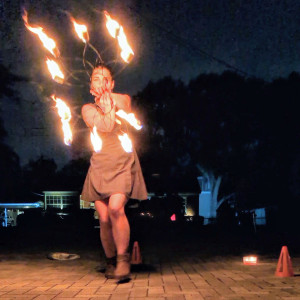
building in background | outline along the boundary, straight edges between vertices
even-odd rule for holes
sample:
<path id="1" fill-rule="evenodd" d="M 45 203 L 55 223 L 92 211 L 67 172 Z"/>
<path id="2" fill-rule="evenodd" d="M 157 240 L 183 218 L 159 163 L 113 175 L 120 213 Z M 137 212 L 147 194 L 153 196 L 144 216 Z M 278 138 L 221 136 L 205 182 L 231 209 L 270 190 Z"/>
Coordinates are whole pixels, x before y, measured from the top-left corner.
<path id="1" fill-rule="evenodd" d="M 67 209 L 74 209 L 79 208 L 78 204 L 79 197 L 78 192 L 74 191 L 44 191 L 44 206 L 45 210 L 50 209 L 48 208 L 64 210 Z"/>

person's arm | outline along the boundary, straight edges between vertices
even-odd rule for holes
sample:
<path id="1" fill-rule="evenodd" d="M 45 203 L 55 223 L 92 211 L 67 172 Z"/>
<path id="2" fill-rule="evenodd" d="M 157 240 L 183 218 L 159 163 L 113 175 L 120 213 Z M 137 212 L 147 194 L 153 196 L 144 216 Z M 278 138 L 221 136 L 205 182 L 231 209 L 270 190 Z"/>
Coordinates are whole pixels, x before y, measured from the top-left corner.
<path id="1" fill-rule="evenodd" d="M 113 93 L 112 95 L 117 107 L 117 109 L 122 110 L 123 110 L 127 113 L 130 113 L 131 111 L 131 99 L 129 95 L 123 94 L 119 94 Z"/>
<path id="2" fill-rule="evenodd" d="M 97 129 L 98 130 L 104 132 L 110 132 L 113 130 L 115 123 L 115 106 L 111 107 L 107 107 L 104 109 L 99 107 L 99 106 L 91 104 L 85 104 L 82 108 L 82 115 L 83 119 L 87 126 L 92 130 L 95 125 Z"/>

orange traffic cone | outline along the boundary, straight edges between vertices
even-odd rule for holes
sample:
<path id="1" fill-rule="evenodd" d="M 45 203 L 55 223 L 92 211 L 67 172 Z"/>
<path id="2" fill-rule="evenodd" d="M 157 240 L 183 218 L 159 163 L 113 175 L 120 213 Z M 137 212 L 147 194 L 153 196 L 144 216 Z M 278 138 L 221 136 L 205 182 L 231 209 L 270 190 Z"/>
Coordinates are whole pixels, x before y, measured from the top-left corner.
<path id="1" fill-rule="evenodd" d="M 275 275 L 281 277 L 290 277 L 294 276 L 293 268 L 292 267 L 291 258 L 290 258 L 287 246 L 283 246 L 281 250 L 280 256 L 278 261 L 277 268 L 275 274 Z"/>
<path id="2" fill-rule="evenodd" d="M 131 259 L 131 264 L 136 265 L 140 264 L 142 263 L 142 259 L 139 245 L 137 241 L 135 241 L 133 247 Z"/>

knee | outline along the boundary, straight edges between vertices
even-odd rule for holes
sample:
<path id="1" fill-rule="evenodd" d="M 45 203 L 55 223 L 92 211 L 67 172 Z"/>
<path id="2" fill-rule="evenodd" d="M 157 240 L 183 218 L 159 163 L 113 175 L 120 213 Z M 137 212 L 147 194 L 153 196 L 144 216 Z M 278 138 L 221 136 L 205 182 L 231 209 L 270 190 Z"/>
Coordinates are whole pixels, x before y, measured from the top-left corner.
<path id="1" fill-rule="evenodd" d="M 120 217 L 124 215 L 125 215 L 124 208 L 125 207 L 115 206 L 109 206 L 109 214 L 110 218 L 111 218 L 115 219 Z"/>

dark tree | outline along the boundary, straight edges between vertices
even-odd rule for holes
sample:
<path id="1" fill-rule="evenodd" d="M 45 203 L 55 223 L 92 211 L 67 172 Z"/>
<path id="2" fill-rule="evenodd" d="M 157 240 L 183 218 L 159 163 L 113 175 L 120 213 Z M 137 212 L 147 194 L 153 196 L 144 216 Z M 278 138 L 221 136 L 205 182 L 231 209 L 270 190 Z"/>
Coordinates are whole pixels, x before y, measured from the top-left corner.
<path id="1" fill-rule="evenodd" d="M 7 134 L 4 128 L 1 119 L 0 121 L 0 154 L 1 158 L 0 163 L 0 194 L 3 202 L 11 202 L 19 200 L 21 196 L 22 198 L 21 187 L 22 183 L 21 178 L 21 170 L 19 162 L 19 158 L 17 154 L 5 143 L 5 139 Z M 14 83 L 19 81 L 23 79 L 9 72 L 7 68 L 0 64 L 0 78 L 1 82 L 0 91 L 0 98 L 3 106 L 6 101 L 18 101 L 18 96 L 14 89 Z"/>
<path id="2" fill-rule="evenodd" d="M 81 158 L 79 159 L 70 161 L 67 165 L 66 165 L 58 172 L 59 184 L 61 189 L 66 190 L 78 191 L 81 192 L 82 187 L 88 170 L 89 164 L 89 160 L 87 159 Z"/>
<path id="3" fill-rule="evenodd" d="M 138 93 L 134 100 L 134 110 L 137 110 L 138 115 L 142 115 L 142 121 L 144 125 L 144 130 L 137 137 L 137 149 L 141 151 L 141 156 L 142 164 L 148 187 L 152 191 L 176 191 L 193 190 L 198 189 L 197 184 L 195 167 L 189 164 L 190 158 L 186 150 L 186 135 L 187 131 L 186 122 L 187 105 L 188 105 L 187 89 L 181 81 L 176 81 L 169 77 L 167 77 L 155 83 L 150 82 L 142 92 Z M 184 172 L 185 180 L 181 180 Z"/>
<path id="4" fill-rule="evenodd" d="M 59 183 L 56 172 L 57 166 L 53 159 L 46 159 L 42 156 L 35 161 L 31 160 L 23 169 L 23 174 L 27 189 L 28 193 L 41 193 L 48 190 L 57 190 L 59 186 Z"/>
<path id="5" fill-rule="evenodd" d="M 141 147 L 143 165 L 152 187 L 157 188 L 159 182 L 163 191 L 174 191 L 184 185 L 180 183 L 190 181 L 189 175 L 195 177 L 201 173 L 211 181 L 213 193 L 216 204 L 225 196 L 234 193 L 241 207 L 251 207 L 282 203 L 286 197 L 296 197 L 300 190 L 297 181 L 300 175 L 299 169 L 299 127 L 297 106 L 300 92 L 299 74 L 292 74 L 288 79 L 279 79 L 269 83 L 253 78 L 247 79 L 231 72 L 226 72 L 221 75 L 212 74 L 200 75 L 185 87 L 181 82 L 169 78 L 165 78 L 155 83 L 150 82 L 147 87 L 136 96 L 134 100 L 138 112 L 142 113 L 145 127 L 138 143 Z M 154 174 L 161 174 L 156 181 L 149 175 Z"/>

